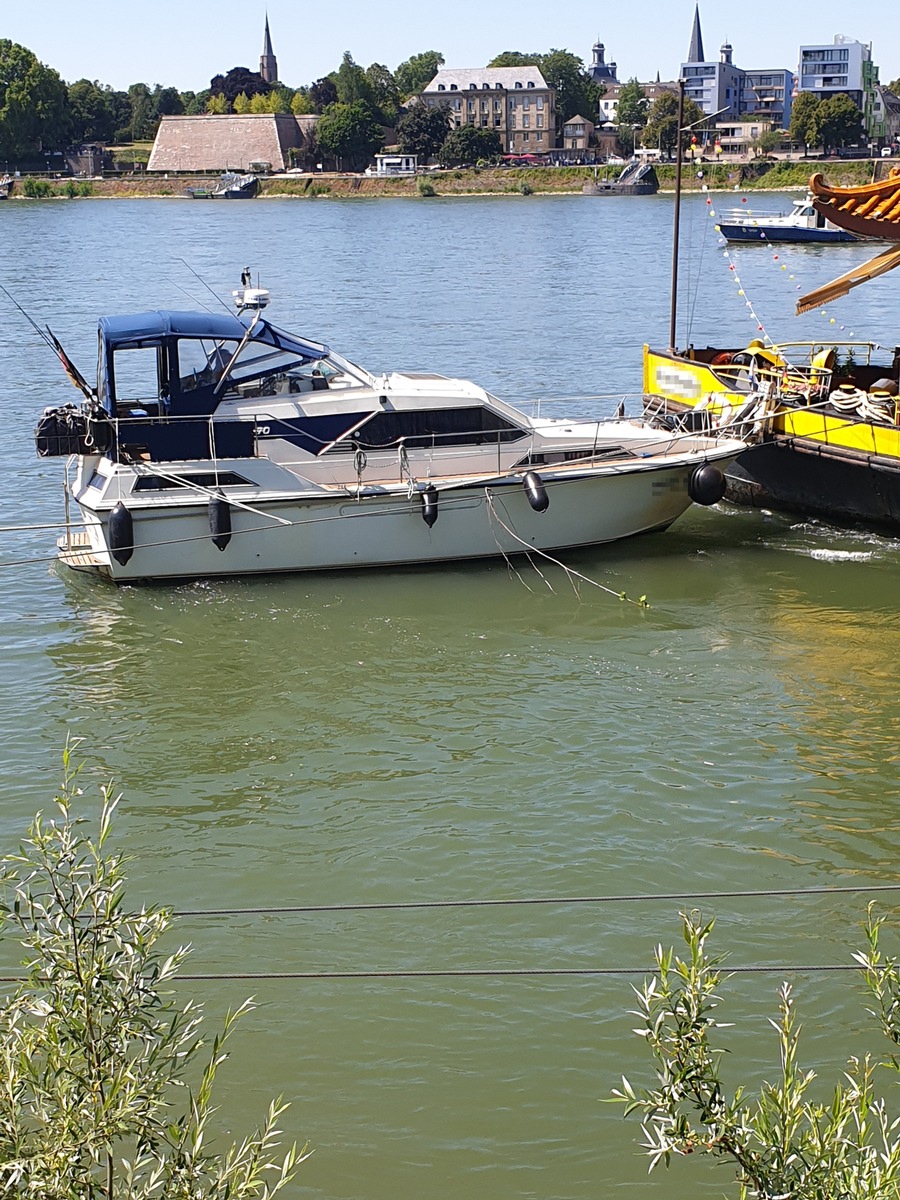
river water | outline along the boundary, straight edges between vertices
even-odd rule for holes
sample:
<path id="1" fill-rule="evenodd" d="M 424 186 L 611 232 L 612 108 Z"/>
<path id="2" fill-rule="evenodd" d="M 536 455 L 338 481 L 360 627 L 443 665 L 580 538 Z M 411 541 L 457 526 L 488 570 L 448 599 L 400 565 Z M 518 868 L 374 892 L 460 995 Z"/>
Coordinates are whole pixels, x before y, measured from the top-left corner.
<path id="1" fill-rule="evenodd" d="M 722 506 L 691 512 L 667 533 L 572 557 L 579 572 L 652 605 L 643 610 L 562 576 L 499 564 L 119 590 L 55 568 L 52 529 L 2 534 L 0 726 L 5 784 L 0 843 L 7 851 L 55 788 L 66 734 L 82 737 L 87 812 L 99 781 L 112 777 L 124 792 L 117 837 L 135 856 L 132 893 L 184 909 L 626 895 L 879 884 L 896 882 L 900 541 L 810 521 Z M 90 373 L 99 314 L 218 303 L 192 271 L 225 298 L 249 264 L 272 290 L 275 323 L 323 340 L 373 370 L 420 367 L 473 378 L 511 401 L 639 391 L 641 341 L 667 341 L 671 198 L 511 197 L 197 205 L 183 200 L 12 202 L 0 206 L 0 280 Z M 648 1180 L 637 1127 L 604 1101 L 623 1073 L 649 1084 L 651 1071 L 632 1029 L 628 976 L 490 975 L 185 983 L 217 1015 L 252 992 L 260 1007 L 243 1024 L 222 1080 L 222 1124 L 241 1133 L 276 1093 L 292 1101 L 284 1128 L 317 1149 L 290 1194 L 317 1200 L 435 1200 L 461 1194 L 493 1200 L 579 1200 L 616 1194 L 677 1200 L 723 1194 L 726 1172 L 692 1160 Z M 623 903 L 387 910 L 182 919 L 178 932 L 195 947 L 191 970 L 211 973 L 476 971 L 651 966 L 653 945 L 679 940 L 678 900 Z M 865 248 L 740 248 L 725 257 L 703 194 L 686 199 L 679 342 L 742 344 L 764 326 L 781 339 L 868 336 L 893 346 L 897 280 L 879 280 L 825 311 L 792 318 L 796 296 L 870 256 Z M 56 363 L 9 304 L 0 345 L 0 401 L 7 418 L 0 509 L 3 527 L 61 519 L 61 463 L 35 459 L 31 434 L 39 409 L 74 397 Z M 736 966 L 847 963 L 859 939 L 860 895 L 720 899 L 706 905 Z M 853 976 L 791 970 L 804 1022 L 804 1057 L 830 1081 L 849 1053 L 877 1047 Z M 740 975 L 728 987 L 732 1082 L 763 1077 L 778 1055 L 768 1023 L 781 973 Z M 753 196 L 744 207 L 778 209 L 778 198 Z"/>

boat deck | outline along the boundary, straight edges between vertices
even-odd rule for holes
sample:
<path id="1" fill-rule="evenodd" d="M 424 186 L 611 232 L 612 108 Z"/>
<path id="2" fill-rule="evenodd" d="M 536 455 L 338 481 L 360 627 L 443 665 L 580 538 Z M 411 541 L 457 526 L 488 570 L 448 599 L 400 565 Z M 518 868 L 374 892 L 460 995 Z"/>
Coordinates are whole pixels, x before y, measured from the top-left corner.
<path id="1" fill-rule="evenodd" d="M 70 529 L 58 541 L 59 559 L 66 565 L 77 570 L 97 570 L 103 565 L 100 559 L 91 548 L 87 531 L 83 529 Z"/>

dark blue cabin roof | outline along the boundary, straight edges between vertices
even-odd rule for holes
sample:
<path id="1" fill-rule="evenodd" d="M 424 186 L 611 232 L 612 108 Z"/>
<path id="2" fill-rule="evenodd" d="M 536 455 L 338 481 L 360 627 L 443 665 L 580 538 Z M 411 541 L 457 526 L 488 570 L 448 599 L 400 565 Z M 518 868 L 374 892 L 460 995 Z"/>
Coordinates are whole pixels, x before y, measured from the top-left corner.
<path id="1" fill-rule="evenodd" d="M 178 337 L 224 339 L 241 339 L 247 334 L 248 325 L 236 315 L 158 310 L 143 313 L 102 317 L 99 322 L 100 333 L 107 346 L 113 350 L 165 337 Z M 302 339 L 278 329 L 264 320 L 259 320 L 253 330 L 252 340 L 312 358 L 320 357 L 328 353 L 327 345 Z"/>

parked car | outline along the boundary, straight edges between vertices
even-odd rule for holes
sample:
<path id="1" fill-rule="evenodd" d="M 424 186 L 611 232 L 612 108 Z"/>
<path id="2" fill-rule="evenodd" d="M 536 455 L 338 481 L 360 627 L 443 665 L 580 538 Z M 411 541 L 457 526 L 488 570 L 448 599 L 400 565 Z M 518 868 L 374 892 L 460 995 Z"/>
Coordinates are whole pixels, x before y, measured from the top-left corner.
<path id="1" fill-rule="evenodd" d="M 886 146 L 881 149 L 881 157 L 888 157 L 892 156 L 893 151 L 891 146 Z"/>

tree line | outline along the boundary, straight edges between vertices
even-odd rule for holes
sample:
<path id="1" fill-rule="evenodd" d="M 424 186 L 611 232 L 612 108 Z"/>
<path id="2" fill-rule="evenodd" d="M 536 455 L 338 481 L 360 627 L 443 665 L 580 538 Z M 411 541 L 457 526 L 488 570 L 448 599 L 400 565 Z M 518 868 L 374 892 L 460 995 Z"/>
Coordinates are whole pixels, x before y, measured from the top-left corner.
<path id="1" fill-rule="evenodd" d="M 378 62 L 362 68 L 347 51 L 335 71 L 295 89 L 279 81 L 271 83 L 249 68 L 238 66 L 211 78 L 209 88 L 197 92 L 139 82 L 122 91 L 88 78 L 66 83 L 54 69 L 41 63 L 30 49 L 0 38 L 0 160 L 10 162 L 84 143 L 119 145 L 152 140 L 163 116 L 211 113 L 271 113 L 318 114 L 317 139 L 322 149 L 353 166 L 366 159 L 384 143 L 385 130 L 396 130 L 402 151 L 427 156 L 439 153 L 449 139 L 448 156 L 457 160 L 491 157 L 501 150 L 496 133 L 485 130 L 451 130 L 448 112 L 408 104 L 435 75 L 446 60 L 438 50 L 425 50 L 400 63 L 393 71 Z M 553 49 L 545 53 L 502 52 L 488 67 L 537 65 L 556 92 L 558 125 L 575 115 L 592 116 L 603 91 L 591 79 L 581 60 L 569 51 Z"/>

